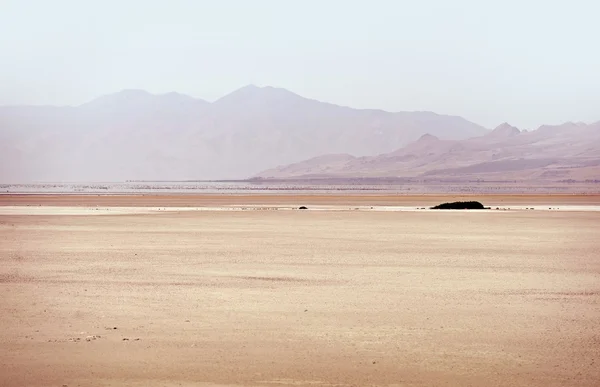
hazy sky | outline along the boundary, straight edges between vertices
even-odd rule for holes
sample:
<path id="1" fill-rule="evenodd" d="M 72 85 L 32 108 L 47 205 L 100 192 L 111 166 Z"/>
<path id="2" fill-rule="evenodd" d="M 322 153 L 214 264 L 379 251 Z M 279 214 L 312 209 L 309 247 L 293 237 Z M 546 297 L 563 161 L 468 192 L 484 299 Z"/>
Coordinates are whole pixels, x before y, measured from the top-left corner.
<path id="1" fill-rule="evenodd" d="M 176 91 L 211 101 L 249 83 L 283 87 L 306 97 L 359 108 L 379 108 L 392 111 L 423 110 L 459 115 L 488 127 L 507 121 L 522 128 L 532 128 L 544 123 L 600 120 L 600 2 L 593 0 L 450 1 L 398 0 L 237 0 L 0 0 L 0 104 L 80 104 L 98 96 L 130 87 L 157 93 Z"/>

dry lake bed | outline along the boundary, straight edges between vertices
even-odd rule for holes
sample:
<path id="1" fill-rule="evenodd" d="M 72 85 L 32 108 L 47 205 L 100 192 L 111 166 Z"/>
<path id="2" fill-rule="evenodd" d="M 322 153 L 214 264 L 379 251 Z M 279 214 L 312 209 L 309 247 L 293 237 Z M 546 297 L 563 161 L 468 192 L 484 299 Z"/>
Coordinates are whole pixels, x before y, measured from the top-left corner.
<path id="1" fill-rule="evenodd" d="M 600 217 L 598 197 L 488 197 L 483 204 L 512 208 L 492 211 L 377 211 L 383 206 L 428 206 L 452 198 L 434 197 L 403 198 L 363 196 L 259 197 L 134 197 L 5 195 L 0 198 L 0 386 L 503 386 L 597 386 L 600 380 Z M 99 206 L 106 209 L 152 207 L 153 211 L 95 210 Z M 299 204 L 309 204 L 307 212 L 295 209 Z"/>

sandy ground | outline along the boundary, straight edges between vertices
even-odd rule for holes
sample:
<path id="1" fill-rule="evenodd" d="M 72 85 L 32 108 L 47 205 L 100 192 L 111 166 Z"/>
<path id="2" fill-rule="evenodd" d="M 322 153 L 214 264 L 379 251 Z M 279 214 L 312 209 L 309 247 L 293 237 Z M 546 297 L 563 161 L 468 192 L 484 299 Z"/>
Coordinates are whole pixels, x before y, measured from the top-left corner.
<path id="1" fill-rule="evenodd" d="M 156 194 L 144 194 L 134 195 L 128 194 L 108 195 L 86 194 L 0 194 L 0 206 L 96 206 L 105 207 L 109 206 L 120 207 L 198 207 L 262 205 L 271 206 L 298 206 L 303 205 L 346 206 L 431 206 L 444 202 L 466 200 L 475 200 L 480 201 L 487 206 L 512 206 L 548 205 L 552 206 L 569 205 L 600 205 L 600 194 L 577 195 L 573 194 L 539 195 L 528 194 L 522 195 L 425 195 L 355 194 L 346 193 L 338 195 L 326 194 L 202 194 L 184 194 L 178 195 Z"/>
<path id="2" fill-rule="evenodd" d="M 555 211 L 458 212 L 296 211 L 195 211 L 89 215 L 0 215 L 0 386 L 433 386 L 597 386 L 600 379 L 600 216 L 598 212 Z M 69 204 L 62 199 L 53 199 L 55 203 Z"/>

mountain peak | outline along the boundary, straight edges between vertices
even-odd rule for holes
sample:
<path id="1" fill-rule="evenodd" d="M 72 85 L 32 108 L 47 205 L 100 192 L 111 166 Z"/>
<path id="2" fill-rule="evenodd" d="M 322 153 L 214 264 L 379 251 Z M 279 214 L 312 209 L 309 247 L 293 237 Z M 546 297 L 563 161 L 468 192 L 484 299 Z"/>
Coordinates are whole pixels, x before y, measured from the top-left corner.
<path id="1" fill-rule="evenodd" d="M 226 95 L 225 96 L 238 93 L 253 93 L 257 92 L 263 88 L 253 84 L 249 84 L 244 86 L 243 86 L 233 91 Z"/>
<path id="2" fill-rule="evenodd" d="M 493 130 L 488 134 L 489 136 L 498 137 L 511 137 L 520 134 L 521 132 L 519 129 L 511 125 L 506 122 L 504 122 Z"/>
<path id="3" fill-rule="evenodd" d="M 394 155 L 404 154 L 408 152 L 421 152 L 428 149 L 436 148 L 440 144 L 445 143 L 437 137 L 428 133 L 425 133 L 417 140 L 389 154 Z"/>
<path id="4" fill-rule="evenodd" d="M 215 101 L 216 104 L 233 103 L 244 103 L 261 100 L 268 103 L 291 98 L 305 99 L 304 98 L 292 92 L 285 89 L 269 86 L 260 87 L 253 84 L 249 84 L 234 91 Z"/>
<path id="5" fill-rule="evenodd" d="M 153 97 L 154 95 L 147 91 L 142 89 L 124 89 L 115 93 L 106 95 L 97 99 L 106 98 L 117 99 L 123 101 L 128 100 L 132 100 L 147 99 Z"/>

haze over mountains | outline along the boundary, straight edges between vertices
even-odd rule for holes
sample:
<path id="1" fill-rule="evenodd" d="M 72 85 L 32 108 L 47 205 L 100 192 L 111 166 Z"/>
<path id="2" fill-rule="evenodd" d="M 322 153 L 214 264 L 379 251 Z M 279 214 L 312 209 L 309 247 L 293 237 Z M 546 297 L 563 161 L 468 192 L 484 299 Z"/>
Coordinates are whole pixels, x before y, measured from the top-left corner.
<path id="1" fill-rule="evenodd" d="M 212 103 L 177 93 L 155 95 L 139 90 L 126 90 L 99 98 L 77 107 L 29 106 L 0 106 L 0 182 L 63 181 L 180 180 L 205 179 L 242 179 L 278 165 L 293 163 L 324 154 L 343 153 L 355 156 L 371 156 L 394 151 L 428 133 L 444 140 L 462 140 L 487 133 L 486 129 L 460 117 L 441 115 L 429 112 L 389 112 L 378 110 L 359 110 L 304 98 L 284 89 L 251 85 L 242 88 Z"/>
<path id="2" fill-rule="evenodd" d="M 394 151 L 376 156 L 357 157 L 347 154 L 329 154 L 259 173 L 256 177 L 266 179 L 300 179 L 366 177 L 399 177 L 422 181 L 505 181 L 514 180 L 528 182 L 600 181 L 600 122 L 590 125 L 579 123 L 568 123 L 557 126 L 543 126 L 532 132 L 522 131 L 506 123 L 481 136 L 460 140 L 441 139 L 431 134 L 425 134 L 416 141 Z"/>

